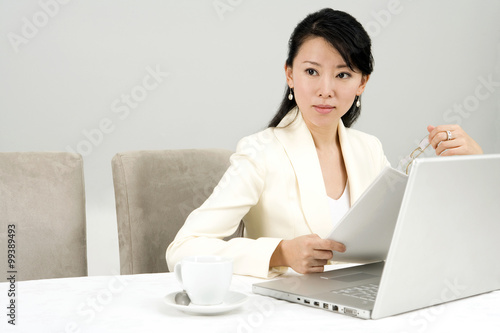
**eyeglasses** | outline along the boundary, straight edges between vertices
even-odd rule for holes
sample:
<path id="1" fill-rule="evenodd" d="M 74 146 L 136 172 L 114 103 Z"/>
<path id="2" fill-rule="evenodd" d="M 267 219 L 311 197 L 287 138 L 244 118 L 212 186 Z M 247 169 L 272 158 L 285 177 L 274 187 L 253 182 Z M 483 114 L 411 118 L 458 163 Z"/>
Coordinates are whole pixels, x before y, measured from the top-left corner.
<path id="1" fill-rule="evenodd" d="M 417 148 L 414 149 L 409 155 L 404 158 L 400 160 L 398 167 L 399 170 L 406 173 L 408 175 L 411 169 L 411 166 L 414 160 L 424 153 L 426 150 L 430 145 L 429 141 L 428 140 L 428 136 L 425 136 L 420 142 Z M 432 149 L 429 149 L 428 152 Z"/>

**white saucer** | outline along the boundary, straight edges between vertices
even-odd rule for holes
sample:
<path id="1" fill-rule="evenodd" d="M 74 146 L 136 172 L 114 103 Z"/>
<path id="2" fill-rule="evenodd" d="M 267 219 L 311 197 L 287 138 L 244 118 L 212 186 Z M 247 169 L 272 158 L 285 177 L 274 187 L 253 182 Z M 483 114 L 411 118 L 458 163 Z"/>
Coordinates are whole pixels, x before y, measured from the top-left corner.
<path id="1" fill-rule="evenodd" d="M 164 298 L 164 302 L 169 306 L 190 314 L 202 314 L 204 315 L 219 314 L 231 311 L 241 306 L 248 300 L 248 296 L 242 293 L 233 291 L 229 291 L 226 296 L 224 300 L 221 304 L 215 305 L 194 305 L 196 304 L 182 305 L 175 303 L 175 296 L 179 291 L 168 294 Z"/>

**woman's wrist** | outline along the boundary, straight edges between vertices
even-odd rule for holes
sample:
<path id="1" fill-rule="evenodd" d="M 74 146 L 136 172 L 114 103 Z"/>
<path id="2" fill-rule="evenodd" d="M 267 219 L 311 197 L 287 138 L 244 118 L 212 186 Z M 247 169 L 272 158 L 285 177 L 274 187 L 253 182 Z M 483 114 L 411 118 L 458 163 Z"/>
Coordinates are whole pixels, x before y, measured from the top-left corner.
<path id="1" fill-rule="evenodd" d="M 270 260 L 269 267 L 272 268 L 272 267 L 287 266 L 283 247 L 284 247 L 286 241 L 282 240 L 278 245 L 272 255 Z"/>

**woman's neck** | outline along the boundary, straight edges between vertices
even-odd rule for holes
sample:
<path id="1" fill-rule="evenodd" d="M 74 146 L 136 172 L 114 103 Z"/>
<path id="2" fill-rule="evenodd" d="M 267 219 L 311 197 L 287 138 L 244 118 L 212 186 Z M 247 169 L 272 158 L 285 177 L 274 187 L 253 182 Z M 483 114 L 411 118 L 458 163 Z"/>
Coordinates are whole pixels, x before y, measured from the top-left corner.
<path id="1" fill-rule="evenodd" d="M 312 136 L 315 146 L 317 150 L 322 151 L 336 147 L 340 146 L 338 135 L 338 122 L 328 127 L 318 127 L 312 124 L 308 124 L 306 123 L 309 130 Z"/>

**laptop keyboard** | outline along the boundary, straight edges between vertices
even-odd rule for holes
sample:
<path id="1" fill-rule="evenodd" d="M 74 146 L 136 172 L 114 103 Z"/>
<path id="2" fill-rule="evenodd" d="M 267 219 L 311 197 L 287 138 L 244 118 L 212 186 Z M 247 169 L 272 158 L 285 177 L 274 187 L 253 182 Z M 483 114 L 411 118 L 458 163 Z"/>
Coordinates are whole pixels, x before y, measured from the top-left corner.
<path id="1" fill-rule="evenodd" d="M 344 295 L 353 297 L 368 301 L 374 302 L 378 291 L 378 284 L 372 284 L 361 285 L 353 287 L 336 290 L 331 291 L 332 293 Z"/>

